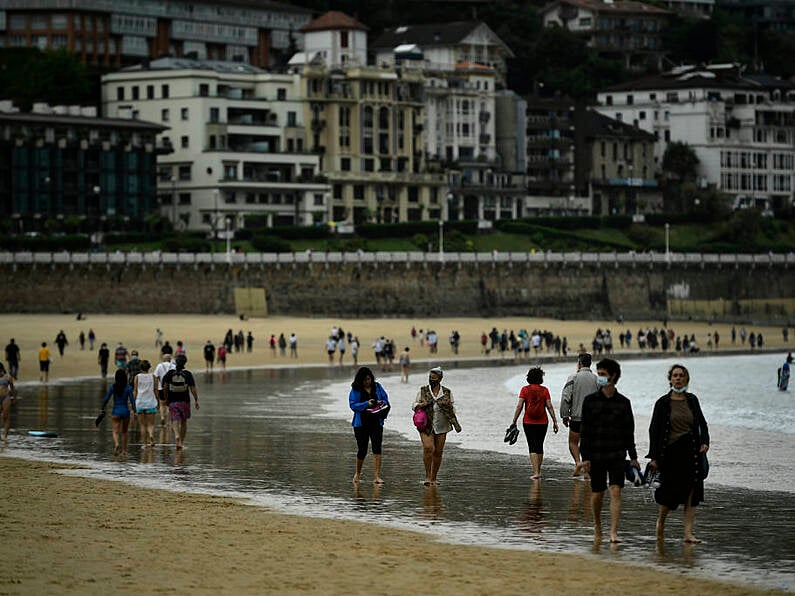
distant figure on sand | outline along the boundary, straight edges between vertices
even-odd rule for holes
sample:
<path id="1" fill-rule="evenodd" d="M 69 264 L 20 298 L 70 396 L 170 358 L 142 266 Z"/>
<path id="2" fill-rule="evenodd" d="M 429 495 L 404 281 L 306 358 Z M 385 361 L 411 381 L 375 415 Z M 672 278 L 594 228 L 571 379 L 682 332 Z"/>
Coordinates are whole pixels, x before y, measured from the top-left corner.
<path id="1" fill-rule="evenodd" d="M 574 477 L 580 476 L 582 468 L 581 456 L 579 445 L 583 402 L 586 396 L 595 393 L 598 389 L 596 376 L 590 369 L 592 358 L 591 353 L 578 353 L 577 372 L 568 377 L 564 385 L 561 396 L 560 414 L 563 425 L 569 428 L 568 442 L 570 451 L 575 463 Z"/>
<path id="2" fill-rule="evenodd" d="M 599 390 L 584 399 L 582 412 L 580 446 L 584 470 L 590 477 L 592 510 L 594 519 L 594 540 L 600 543 L 602 536 L 601 513 L 604 495 L 609 479 L 611 520 L 610 543 L 619 543 L 618 532 L 621 510 L 621 493 L 624 485 L 627 453 L 630 458 L 630 465 L 639 471 L 634 436 L 634 418 L 630 401 L 615 389 L 621 374 L 620 365 L 614 360 L 606 358 L 596 364 Z"/>
<path id="3" fill-rule="evenodd" d="M 158 381 L 157 386 L 158 391 L 157 393 L 159 401 L 160 419 L 160 425 L 165 426 L 168 413 L 168 403 L 165 396 L 163 385 L 163 380 L 168 372 L 175 368 L 175 364 L 172 360 L 172 354 L 162 354 L 162 360 L 155 368 L 154 374 Z"/>
<path id="4" fill-rule="evenodd" d="M 182 450 L 187 430 L 187 421 L 191 418 L 190 396 L 193 395 L 196 409 L 199 410 L 199 400 L 194 378 L 191 372 L 185 369 L 187 358 L 184 354 L 176 354 L 175 359 L 175 369 L 168 371 L 163 379 L 164 394 L 168 404 L 172 427 L 175 436 L 176 450 Z"/>
<path id="5" fill-rule="evenodd" d="M 97 362 L 100 367 L 100 372 L 103 379 L 107 377 L 109 360 L 110 356 L 110 352 L 105 342 L 103 342 L 100 347 L 98 351 Z"/>
<path id="6" fill-rule="evenodd" d="M 384 484 L 381 476 L 382 454 L 383 424 L 390 407 L 388 396 L 381 384 L 376 382 L 372 371 L 367 367 L 361 367 L 357 372 L 351 386 L 351 390 L 349 394 L 349 406 L 353 412 L 352 425 L 357 444 L 357 453 L 353 483 L 358 484 L 360 480 L 363 463 L 370 445 L 372 446 L 374 469 L 373 483 L 378 484 Z"/>
<path id="7" fill-rule="evenodd" d="M 10 428 L 10 409 L 12 400 L 16 400 L 16 390 L 11 375 L 7 373 L 4 365 L 0 362 L 0 411 L 2 412 L 3 424 L 3 430 L 2 441 L 8 440 L 7 439 Z"/>
<path id="8" fill-rule="evenodd" d="M 400 357 L 399 362 L 401 370 L 401 383 L 409 383 L 410 353 L 409 347 L 405 347 L 403 352 Z"/>
<path id="9" fill-rule="evenodd" d="M 155 444 L 154 427 L 155 415 L 158 411 L 158 378 L 150 372 L 151 364 L 148 360 L 142 360 L 141 365 L 141 372 L 134 377 L 133 384 L 133 393 L 136 409 L 141 426 L 141 440 L 145 449 L 147 445 L 147 441 L 152 448 Z"/>
<path id="10" fill-rule="evenodd" d="M 134 417 L 135 403 L 132 387 L 128 384 L 126 369 L 118 368 L 115 374 L 113 383 L 109 389 L 102 403 L 102 411 L 113 396 L 112 423 L 112 428 L 114 444 L 114 455 L 121 453 L 126 454 L 128 441 L 128 430 L 131 414 L 130 404 L 131 404 Z"/>
<path id="11" fill-rule="evenodd" d="M 704 500 L 704 480 L 709 472 L 706 456 L 710 442 L 708 428 L 697 397 L 688 391 L 689 371 L 683 366 L 675 363 L 668 372 L 670 390 L 655 403 L 649 430 L 650 446 L 648 456 L 650 469 L 659 471 L 661 484 L 655 491 L 655 501 L 660 505 L 656 526 L 656 538 L 661 541 L 664 537 L 664 527 L 668 513 L 682 504 L 684 508 L 684 540 L 687 544 L 700 542 L 693 533 L 696 506 Z"/>
<path id="12" fill-rule="evenodd" d="M 553 420 L 553 428 L 555 435 L 558 431 L 558 425 L 548 389 L 542 385 L 544 374 L 543 370 L 537 366 L 528 371 L 526 378 L 528 384 L 520 390 L 518 403 L 515 410 L 511 426 L 515 426 L 519 416 L 524 409 L 523 427 L 528 445 L 530 462 L 533 470 L 532 479 L 536 480 L 540 478 L 544 451 L 543 445 L 548 429 L 548 422 L 547 411 Z"/>
<path id="13" fill-rule="evenodd" d="M 790 377 L 790 365 L 793 361 L 792 353 L 788 353 L 788 354 L 782 366 L 778 371 L 778 380 L 777 385 L 779 390 L 784 391 L 788 391 L 788 385 Z"/>
<path id="14" fill-rule="evenodd" d="M 40 382 L 48 383 L 50 360 L 51 362 L 51 353 L 46 342 L 42 342 L 41 347 L 38 352 L 38 356 L 40 371 Z"/>
<path id="15" fill-rule="evenodd" d="M 436 367 L 429 370 L 428 384 L 421 386 L 412 407 L 413 412 L 423 409 L 427 417 L 427 425 L 422 429 L 418 429 L 423 447 L 423 462 L 425 470 L 424 486 L 434 486 L 438 484 L 437 476 L 441 465 L 444 447 L 446 440 L 446 434 L 455 428 L 457 432 L 461 431 L 455 412 L 453 397 L 450 388 L 440 385 L 444 374 L 440 367 Z"/>

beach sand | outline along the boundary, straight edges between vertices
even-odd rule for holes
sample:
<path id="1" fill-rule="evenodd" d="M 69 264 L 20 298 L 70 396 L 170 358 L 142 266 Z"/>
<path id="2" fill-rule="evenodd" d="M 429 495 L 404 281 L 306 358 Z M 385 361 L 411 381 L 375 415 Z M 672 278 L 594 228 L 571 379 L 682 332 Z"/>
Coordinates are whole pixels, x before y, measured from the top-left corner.
<path id="1" fill-rule="evenodd" d="M 5 505 L 0 511 L 1 594 L 155 592 L 231 593 L 426 594 L 450 590 L 462 594 L 575 593 L 579 595 L 603 593 L 606 585 L 620 586 L 623 594 L 699 593 L 706 596 L 761 593 L 752 588 L 681 576 L 676 573 L 582 557 L 435 543 L 430 536 L 365 524 L 280 514 L 225 498 L 160 491 L 114 482 L 53 473 L 62 466 L 0 457 L 0 499 Z M 463 336 L 459 359 L 481 358 L 479 336 L 491 329 L 547 329 L 568 338 L 573 353 L 581 341 L 588 346 L 596 328 L 625 328 L 609 321 L 566 321 L 510 318 L 498 319 L 369 320 L 276 318 L 242 321 L 230 316 L 169 315 L 163 316 L 89 315 L 85 322 L 66 315 L 0 315 L 1 341 L 14 337 L 22 349 L 21 381 L 38 384 L 37 348 L 45 340 L 53 349 L 51 380 L 99 374 L 95 353 L 101 340 L 113 348 L 119 340 L 140 351 L 142 358 L 156 359 L 155 330 L 158 326 L 173 345 L 179 338 L 188 346 L 189 368 L 204 370 L 201 348 L 208 338 L 218 345 L 227 329 L 251 331 L 255 337 L 254 351 L 230 354 L 228 367 L 328 364 L 324 343 L 333 324 L 357 335 L 362 343 L 361 363 L 373 364 L 371 342 L 381 335 L 395 339 L 398 353 L 408 345 L 417 368 L 426 360 L 437 362 L 453 356 L 446 337 L 455 328 Z M 299 337 L 299 359 L 272 357 L 265 343 L 269 333 Z M 703 347 L 707 331 L 719 330 L 722 346 L 729 346 L 730 324 L 670 323 L 676 331 L 694 333 Z M 440 334 L 439 356 L 431 356 L 409 337 L 412 325 L 426 330 L 432 327 Z M 94 351 L 80 350 L 76 335 L 93 327 L 98 341 Z M 784 349 L 780 328 L 752 328 L 765 334 L 767 345 Z M 52 340 L 62 328 L 71 342 L 61 359 Z M 659 320 L 626 324 L 635 336 L 639 327 L 660 325 Z"/>
<path id="2" fill-rule="evenodd" d="M 130 350 L 137 349 L 142 359 L 149 359 L 153 366 L 159 361 L 159 349 L 155 347 L 155 329 L 160 328 L 173 347 L 180 339 L 188 349 L 188 369 L 199 371 L 205 368 L 202 349 L 208 339 L 219 346 L 228 329 L 252 333 L 255 339 L 252 352 L 232 352 L 227 358 L 227 367 L 239 367 L 329 364 L 325 344 L 332 326 L 338 326 L 360 338 L 360 364 L 373 364 L 372 343 L 380 336 L 393 339 L 396 345 L 396 357 L 408 346 L 413 363 L 451 359 L 481 358 L 480 336 L 494 327 L 499 331 L 548 330 L 568 339 L 570 354 L 575 354 L 581 342 L 589 350 L 596 328 L 612 330 L 616 359 L 628 351 L 620 350 L 617 333 L 628 328 L 632 333 L 632 347 L 637 348 L 636 336 L 639 328 L 661 328 L 661 321 L 628 321 L 621 325 L 614 321 L 565 321 L 550 319 L 516 318 L 356 319 L 275 317 L 242 321 L 233 316 L 169 315 L 87 315 L 86 320 L 79 321 L 72 315 L 6 315 L 0 315 L 0 345 L 4 346 L 12 336 L 20 347 L 22 356 L 20 381 L 38 381 L 38 349 L 45 340 L 52 353 L 50 380 L 87 376 L 98 376 L 97 351 L 101 342 L 107 342 L 112 354 L 119 341 Z M 694 334 L 701 349 L 707 353 L 706 334 L 719 331 L 721 352 L 731 349 L 731 324 L 671 321 L 668 326 L 678 334 Z M 271 335 L 295 333 L 298 339 L 298 359 L 272 354 L 266 340 Z M 427 332 L 432 327 L 439 335 L 439 352 L 433 356 L 409 335 L 412 325 Z M 746 330 L 764 334 L 766 348 L 786 349 L 780 327 L 758 327 L 746 326 Z M 87 335 L 92 328 L 98 338 L 93 351 L 79 348 L 78 337 L 81 330 Z M 69 342 L 62 359 L 53 341 L 60 330 L 64 331 Z M 453 355 L 448 339 L 452 330 L 458 330 L 462 338 L 458 356 Z M 348 349 L 343 362 L 351 366 L 353 361 Z M 489 358 L 499 361 L 500 355 L 493 351 Z M 740 349 L 739 336 L 735 348 Z M 509 351 L 505 359 L 513 358 Z"/>
<path id="3" fill-rule="evenodd" d="M 617 586 L 622 594 L 692 594 L 728 596 L 763 592 L 752 588 L 682 576 L 650 568 L 607 562 L 598 558 L 442 544 L 425 535 L 367 524 L 280 514 L 223 497 L 192 495 L 136 487 L 122 483 L 53 473 L 65 466 L 0 457 L 2 538 L 0 542 L 3 564 L 0 586 L 1 594 L 46 594 L 171 593 L 190 590 L 194 594 L 274 594 L 297 593 L 338 594 L 428 594 L 448 591 L 460 594 L 603 594 L 607 585 Z"/>

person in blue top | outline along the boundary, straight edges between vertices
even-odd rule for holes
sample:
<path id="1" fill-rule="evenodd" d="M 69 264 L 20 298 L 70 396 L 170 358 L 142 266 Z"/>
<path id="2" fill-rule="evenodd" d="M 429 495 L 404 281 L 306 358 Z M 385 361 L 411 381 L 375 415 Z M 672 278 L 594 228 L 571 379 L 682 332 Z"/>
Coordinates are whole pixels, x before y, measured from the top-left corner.
<path id="1" fill-rule="evenodd" d="M 374 468 L 374 484 L 384 484 L 380 474 L 382 462 L 382 442 L 384 421 L 390 407 L 388 396 L 381 384 L 376 382 L 372 371 L 367 367 L 361 367 L 356 373 L 349 396 L 349 404 L 353 414 L 352 424 L 357 443 L 356 470 L 353 479 L 354 485 L 359 483 L 363 462 L 368 450 L 368 443 L 372 445 Z"/>
<path id="2" fill-rule="evenodd" d="M 121 434 L 121 452 L 126 455 L 128 440 L 128 428 L 131 415 L 135 417 L 135 401 L 132 388 L 128 383 L 127 372 L 120 368 L 115 372 L 114 381 L 103 400 L 102 407 L 103 412 L 109 400 L 113 397 L 113 409 L 111 414 L 113 426 L 114 455 L 118 455 L 120 451 L 119 439 Z M 132 412 L 129 406 L 128 403 L 132 403 Z"/>

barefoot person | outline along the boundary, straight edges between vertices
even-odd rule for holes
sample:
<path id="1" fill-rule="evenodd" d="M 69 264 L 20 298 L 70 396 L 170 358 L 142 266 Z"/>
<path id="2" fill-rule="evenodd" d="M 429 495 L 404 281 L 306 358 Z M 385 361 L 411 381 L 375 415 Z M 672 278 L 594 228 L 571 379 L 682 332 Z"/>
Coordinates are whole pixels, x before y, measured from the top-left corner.
<path id="1" fill-rule="evenodd" d="M 439 366 L 429 371 L 428 385 L 421 386 L 411 410 L 416 412 L 419 408 L 425 411 L 428 422 L 424 429 L 418 429 L 423 447 L 423 462 L 425 470 L 424 486 L 434 486 L 438 484 L 437 476 L 441 463 L 447 433 L 454 428 L 460 433 L 461 428 L 456 417 L 452 394 L 449 388 L 441 385 L 443 371 Z"/>
<path id="2" fill-rule="evenodd" d="M 160 418 L 160 425 L 165 427 L 167 418 L 169 414 L 168 405 L 163 389 L 163 380 L 168 371 L 173 370 L 175 366 L 170 353 L 162 353 L 162 362 L 158 363 L 155 369 L 154 374 L 158 380 L 157 385 L 159 402 Z"/>
<path id="3" fill-rule="evenodd" d="M 196 409 L 199 410 L 199 401 L 195 381 L 191 372 L 185 369 L 187 358 L 184 353 L 178 353 L 175 357 L 175 369 L 168 371 L 163 379 L 164 394 L 168 405 L 177 450 L 182 450 L 187 430 L 187 422 L 191 416 L 190 396 L 193 396 Z"/>
<path id="4" fill-rule="evenodd" d="M 704 500 L 704 479 L 707 473 L 706 456 L 710 443 L 708 427 L 696 396 L 688 391 L 689 371 L 683 366 L 675 363 L 668 372 L 670 390 L 655 403 L 649 430 L 650 448 L 647 457 L 651 459 L 649 468 L 660 471 L 661 486 L 655 490 L 655 499 L 659 506 L 656 528 L 657 540 L 663 540 L 666 519 L 669 512 L 676 509 L 681 503 L 684 507 L 684 540 L 687 544 L 700 542 L 693 533 L 695 518 L 695 507 Z"/>
<path id="5" fill-rule="evenodd" d="M 128 442 L 128 429 L 131 416 L 134 416 L 135 404 L 132 387 L 128 384 L 128 377 L 125 369 L 119 368 L 115 372 L 114 381 L 103 400 L 102 407 L 103 412 L 110 398 L 113 397 L 113 407 L 111 415 L 112 421 L 112 429 L 114 444 L 114 455 L 121 453 L 126 454 Z M 132 406 L 133 413 L 131 415 L 130 402 Z"/>
<path id="6" fill-rule="evenodd" d="M 16 390 L 13 382 L 13 378 L 10 374 L 6 372 L 4 365 L 0 362 L 0 411 L 2 411 L 3 425 L 3 430 L 2 441 L 8 440 L 7 439 L 10 428 L 10 413 L 11 403 L 16 397 Z"/>
<path id="7" fill-rule="evenodd" d="M 148 360 L 143 360 L 140 365 L 142 372 L 136 375 L 133 382 L 133 393 L 136 405 L 136 410 L 141 427 L 141 432 L 143 447 L 146 448 L 148 443 L 151 447 L 155 447 L 154 425 L 155 415 L 158 411 L 158 397 L 157 388 L 158 380 L 156 376 L 150 372 L 151 364 Z"/>
<path id="8" fill-rule="evenodd" d="M 544 451 L 543 446 L 548 428 L 548 422 L 547 411 L 552 418 L 554 434 L 558 432 L 558 426 L 548 389 L 542 385 L 544 374 L 543 370 L 537 366 L 528 371 L 526 378 L 528 384 L 521 389 L 519 395 L 519 401 L 515 410 L 512 425 L 515 426 L 518 418 L 524 408 L 523 427 L 528 445 L 530 462 L 534 472 L 531 478 L 535 480 L 540 478 Z"/>
<path id="9" fill-rule="evenodd" d="M 597 363 L 598 391 L 586 397 L 583 403 L 581 426 L 580 446 L 585 474 L 589 474 L 592 493 L 591 502 L 594 519 L 594 539 L 599 542 L 602 536 L 601 513 L 604 495 L 609 483 L 611 524 L 610 543 L 619 543 L 618 528 L 621 512 L 621 493 L 624 485 L 627 453 L 630 458 L 632 467 L 639 468 L 634 438 L 634 418 L 630 401 L 615 389 L 621 374 L 620 365 L 614 360 L 606 358 Z"/>
<path id="10" fill-rule="evenodd" d="M 561 397 L 560 416 L 564 426 L 569 427 L 568 446 L 575 463 L 574 477 L 578 477 L 582 469 L 581 456 L 579 447 L 582 406 L 585 397 L 598 390 L 596 376 L 590 369 L 592 358 L 590 353 L 580 353 L 578 357 L 577 372 L 567 378 L 562 391 Z"/>
<path id="11" fill-rule="evenodd" d="M 383 426 L 389 407 L 388 395 L 380 383 L 375 382 L 373 372 L 367 367 L 361 367 L 356 373 L 349 395 L 349 406 L 354 413 L 352 423 L 357 444 L 356 467 L 352 482 L 359 483 L 361 475 L 362 466 L 368 450 L 368 444 L 372 446 L 374 469 L 374 484 L 384 484 L 381 475 Z"/>

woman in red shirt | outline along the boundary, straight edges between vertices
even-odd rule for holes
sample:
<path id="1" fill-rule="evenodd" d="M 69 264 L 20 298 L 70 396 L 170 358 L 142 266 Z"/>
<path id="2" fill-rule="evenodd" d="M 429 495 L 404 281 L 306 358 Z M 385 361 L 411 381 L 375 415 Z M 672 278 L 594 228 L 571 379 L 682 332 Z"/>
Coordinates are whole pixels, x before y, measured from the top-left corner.
<path id="1" fill-rule="evenodd" d="M 534 472 L 532 479 L 539 479 L 541 475 L 541 468 L 543 460 L 543 446 L 548 427 L 547 411 L 552 418 L 554 434 L 558 432 L 558 425 L 548 389 L 542 385 L 544 373 L 540 367 L 534 367 L 529 370 L 526 378 L 529 383 L 520 390 L 519 399 L 514 415 L 512 424 L 514 427 L 520 414 L 524 408 L 523 426 L 528 444 L 530 461 Z"/>

